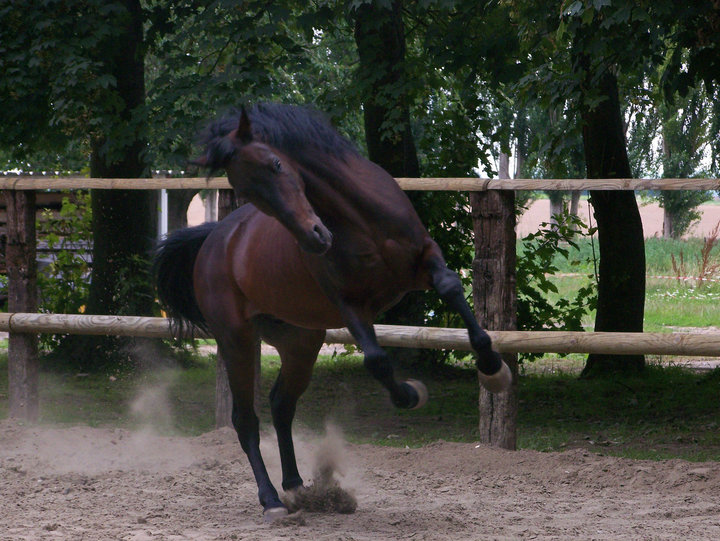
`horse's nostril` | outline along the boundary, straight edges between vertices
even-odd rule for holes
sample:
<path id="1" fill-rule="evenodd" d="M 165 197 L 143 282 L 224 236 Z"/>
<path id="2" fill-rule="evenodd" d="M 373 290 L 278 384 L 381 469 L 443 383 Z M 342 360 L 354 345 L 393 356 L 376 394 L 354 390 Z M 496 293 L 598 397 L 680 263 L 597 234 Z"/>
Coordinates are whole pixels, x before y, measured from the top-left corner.
<path id="1" fill-rule="evenodd" d="M 330 236 L 328 231 L 323 227 L 317 224 L 313 228 L 313 232 L 316 238 L 321 241 L 326 242 L 328 241 Z"/>
<path id="2" fill-rule="evenodd" d="M 320 224 L 315 224 L 312 229 L 312 233 L 315 239 L 318 243 L 322 253 L 328 250 L 332 244 L 333 238 L 331 233 L 324 225 Z"/>

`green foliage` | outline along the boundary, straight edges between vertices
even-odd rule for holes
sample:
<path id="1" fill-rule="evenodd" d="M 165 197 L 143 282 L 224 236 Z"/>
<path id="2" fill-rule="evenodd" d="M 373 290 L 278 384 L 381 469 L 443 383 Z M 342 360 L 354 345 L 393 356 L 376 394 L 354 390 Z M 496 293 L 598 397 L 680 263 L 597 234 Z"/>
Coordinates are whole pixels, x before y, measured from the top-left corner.
<path id="1" fill-rule="evenodd" d="M 55 216 L 51 211 L 46 211 L 37 224 L 38 238 L 46 242 L 48 250 L 54 251 L 54 258 L 49 265 L 38 273 L 39 303 L 39 311 L 47 313 L 80 313 L 86 304 L 89 290 L 90 248 L 92 239 L 91 228 L 92 217 L 89 193 L 76 192 L 72 199 L 68 196 L 63 197 L 59 215 Z M 59 341 L 59 335 L 41 335 L 41 341 L 45 346 L 54 347 Z"/>
<path id="2" fill-rule="evenodd" d="M 153 164 L 164 169 L 184 168 L 192 154 L 195 134 L 202 125 L 230 108 L 246 103 L 275 100 L 290 103 L 313 105 L 328 113 L 336 124 L 355 141 L 360 141 L 362 132 L 359 104 L 349 90 L 353 84 L 351 67 L 357 60 L 351 31 L 341 6 L 323 2 L 312 5 L 291 0 L 271 3 L 258 0 L 241 3 L 217 0 L 210 2 L 195 2 L 182 3 L 152 2 L 146 10 L 148 20 L 147 95 L 152 145 L 150 151 Z"/>
<path id="3" fill-rule="evenodd" d="M 634 176 L 640 177 L 661 175 L 665 178 L 690 178 L 707 176 L 708 172 L 703 164 L 705 153 L 712 140 L 711 122 L 707 117 L 712 105 L 703 86 L 690 89 L 685 97 L 676 95 L 672 103 L 665 102 L 657 83 L 650 83 L 647 88 L 648 101 L 631 107 L 630 116 L 628 152 Z M 669 237 L 676 238 L 683 236 L 700 217 L 697 207 L 713 198 L 710 191 L 693 190 L 689 191 L 667 191 L 651 193 L 645 197 L 649 200 L 656 200 L 665 210 Z"/>
<path id="4" fill-rule="evenodd" d="M 152 288 L 147 285 L 152 283 L 151 261 L 148 256 L 133 254 L 122 266 L 119 273 L 118 288 L 115 293 L 114 304 L 117 308 L 117 315 L 137 315 L 139 311 L 137 305 L 145 306 L 150 305 L 155 316 L 160 316 L 160 307 L 155 298 Z"/>
<path id="5" fill-rule="evenodd" d="M 124 2 L 99 0 L 34 0 L 23 2 L 0 0 L 0 72 L 4 73 L 0 81 L 0 122 L 3 126 L 0 136 L 0 146 L 9 151 L 13 160 L 35 158 L 37 151 L 59 153 L 81 147 L 94 137 L 106 136 L 105 155 L 114 156 L 143 126 L 143 119 L 138 117 L 126 123 L 115 122 L 121 108 L 117 82 L 110 72 L 107 60 L 129 16 Z"/>
<path id="6" fill-rule="evenodd" d="M 578 288 L 573 297 L 558 296 L 554 302 L 549 296 L 558 293 L 558 289 L 552 279 L 553 275 L 559 272 L 557 258 L 563 258 L 565 267 L 580 269 L 589 263 L 587 258 L 580 257 L 580 247 L 577 241 L 577 237 L 587 237 L 593 235 L 595 230 L 586 226 L 578 217 L 570 214 L 554 215 L 557 224 L 544 223 L 539 231 L 523 238 L 517 262 L 518 328 L 524 330 L 558 330 L 583 331 L 582 318 L 594 309 L 597 297 L 596 284 L 592 275 L 588 276 L 588 280 L 586 284 Z M 539 355 L 529 355 L 528 358 L 537 358 Z"/>

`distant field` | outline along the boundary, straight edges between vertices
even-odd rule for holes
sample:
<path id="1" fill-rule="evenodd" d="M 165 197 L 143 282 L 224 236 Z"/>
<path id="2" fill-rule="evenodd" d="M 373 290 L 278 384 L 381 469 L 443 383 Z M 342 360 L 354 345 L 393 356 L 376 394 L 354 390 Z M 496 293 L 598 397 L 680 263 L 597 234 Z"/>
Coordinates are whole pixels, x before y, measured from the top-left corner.
<path id="1" fill-rule="evenodd" d="M 540 223 L 550 221 L 549 199 L 540 199 L 535 201 L 519 220 L 517 231 L 519 237 L 536 232 Z M 640 204 L 640 210 L 645 238 L 661 236 L 663 225 L 663 209 L 656 204 Z M 709 203 L 699 207 L 703 217 L 698 224 L 691 229 L 689 237 L 706 237 L 720 221 L 720 205 L 713 203 Z M 578 214 L 585 223 L 589 222 L 588 203 L 587 199 L 582 199 L 580 203 Z"/>

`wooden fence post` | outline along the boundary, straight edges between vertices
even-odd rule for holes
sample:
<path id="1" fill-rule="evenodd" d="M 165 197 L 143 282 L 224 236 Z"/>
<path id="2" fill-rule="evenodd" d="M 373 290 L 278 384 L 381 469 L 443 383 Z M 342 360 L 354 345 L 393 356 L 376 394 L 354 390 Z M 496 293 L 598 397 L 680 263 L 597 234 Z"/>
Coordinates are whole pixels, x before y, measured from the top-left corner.
<path id="1" fill-rule="evenodd" d="M 483 192 L 471 192 L 470 196 L 474 231 L 475 257 L 473 264 L 473 297 L 476 315 L 483 327 L 492 330 L 515 330 L 517 326 L 516 317 L 517 303 L 515 267 L 516 261 L 515 212 L 514 205 L 515 195 L 513 191 L 492 190 Z M 508 449 L 516 449 L 517 389 L 518 366 L 516 354 L 503 353 L 503 358 L 513 372 L 513 384 L 508 391 L 498 394 L 491 394 L 481 387 L 479 401 L 480 420 L 479 425 L 481 442 Z"/>
<path id="2" fill-rule="evenodd" d="M 8 312 L 37 312 L 37 278 L 35 208 L 36 195 L 35 191 L 3 190 L 7 212 L 7 232 L 6 265 L 8 277 Z M 8 365 L 9 391 L 9 417 L 32 421 L 37 421 L 39 407 L 38 392 L 38 339 L 36 334 L 11 332 L 9 336 Z"/>

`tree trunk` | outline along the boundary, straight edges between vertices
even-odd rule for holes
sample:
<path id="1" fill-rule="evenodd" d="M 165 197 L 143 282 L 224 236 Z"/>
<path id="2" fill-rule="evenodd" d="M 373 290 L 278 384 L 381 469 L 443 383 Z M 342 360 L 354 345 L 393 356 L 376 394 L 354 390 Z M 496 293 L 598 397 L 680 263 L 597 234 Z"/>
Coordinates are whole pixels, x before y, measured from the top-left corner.
<path id="1" fill-rule="evenodd" d="M 645 259 L 642 223 L 634 191 L 591 191 L 590 195 L 597 224 L 600 256 L 599 270 L 598 301 L 595 325 L 595 332 L 612 331 L 643 332 L 645 292 Z M 616 77 L 608 71 L 600 80 L 600 94 L 606 98 L 593 109 L 583 109 L 583 138 L 588 178 L 629 178 L 631 174 L 623 131 Z M 641 371 L 644 367 L 644 355 L 622 355 L 590 354 L 582 374 L 585 377 L 621 371 Z"/>
<path id="2" fill-rule="evenodd" d="M 516 143 L 515 155 L 516 159 L 516 167 L 514 175 L 514 178 L 525 178 L 526 176 L 525 165 L 527 158 L 529 143 L 528 129 L 527 124 L 527 118 L 524 110 L 520 109 L 517 113 L 514 128 Z"/>
<path id="3" fill-rule="evenodd" d="M 38 307 L 37 292 L 36 231 L 36 193 L 32 191 L 18 191 L 8 190 L 4 192 L 7 216 L 6 268 L 8 279 L 8 312 L 37 312 Z M 39 407 L 38 390 L 38 338 L 36 334 L 22 333 L 10 333 L 8 351 L 8 416 L 33 422 L 37 420 Z"/>
<path id="4" fill-rule="evenodd" d="M 673 217 L 671 213 L 667 208 L 663 208 L 663 238 L 668 239 L 673 238 L 674 234 L 673 221 Z"/>
<path id="5" fill-rule="evenodd" d="M 579 215 L 579 203 L 581 195 L 581 192 L 577 190 L 570 192 L 570 201 L 569 214 L 572 216 L 578 217 L 582 219 Z M 577 231 L 578 227 L 574 224 L 572 226 L 573 231 Z"/>
<path id="6" fill-rule="evenodd" d="M 396 0 L 391 3 L 390 8 L 380 7 L 383 2 L 375 2 L 358 7 L 355 13 L 354 34 L 360 62 L 358 73 L 363 92 L 363 111 L 366 142 L 370 159 L 384 168 L 395 177 L 419 177 L 419 164 L 411 128 L 409 107 L 404 69 L 405 53 L 405 34 L 401 11 L 402 2 Z"/>
<path id="7" fill-rule="evenodd" d="M 380 1 L 362 5 L 355 10 L 354 34 L 359 57 L 358 79 L 363 97 L 363 112 L 366 143 L 370 160 L 378 164 L 395 177 L 420 177 L 420 171 L 416 148 L 411 129 L 409 103 L 406 88 L 406 75 L 403 67 L 405 59 L 405 33 L 401 10 L 402 2 L 395 0 L 386 8 Z M 402 325 L 423 325 L 425 309 L 424 295 L 420 292 L 411 292 L 383 315 L 383 322 Z M 432 352 L 405 348 L 392 349 L 393 357 L 405 363 L 413 363 L 432 356 Z M 408 196 L 423 219 L 420 202 L 424 194 L 409 193 Z"/>
<path id="8" fill-rule="evenodd" d="M 91 190 L 94 240 L 92 280 L 87 310 L 92 314 L 106 313 L 110 314 L 123 313 L 134 315 L 151 315 L 152 296 L 149 284 L 136 290 L 121 292 L 126 294 L 135 293 L 131 298 L 119 294 L 128 276 L 124 276 L 132 257 L 147 257 L 155 235 L 157 196 L 156 192 L 143 190 Z M 133 124 L 133 116 L 144 103 L 145 95 L 143 45 L 143 15 L 139 0 L 123 0 L 128 16 L 122 19 L 126 24 L 125 28 L 107 44 L 106 51 L 111 54 L 107 62 L 117 83 L 116 93 L 121 105 L 112 129 L 132 134 L 132 139 L 122 147 L 104 136 L 93 140 L 91 160 L 91 177 L 108 178 L 141 178 L 148 169 L 143 157 L 146 144 L 144 134 L 137 131 Z"/>
<path id="9" fill-rule="evenodd" d="M 565 192 L 561 191 L 549 191 L 545 193 L 547 193 L 549 198 L 550 205 L 550 209 L 549 224 L 557 225 L 556 215 L 562 215 L 565 210 L 565 200 L 564 198 Z"/>
<path id="10" fill-rule="evenodd" d="M 498 161 L 498 173 L 500 179 L 510 179 L 509 168 L 510 158 L 509 154 L 500 151 Z"/>
<path id="11" fill-rule="evenodd" d="M 157 214 L 157 193 L 149 190 L 96 190 L 91 190 L 93 243 L 93 264 L 86 313 L 93 314 L 151 315 L 154 296 L 148 275 L 149 265 L 148 257 L 156 234 Z M 145 138 L 134 117 L 144 104 L 143 14 L 139 0 L 124 0 L 127 16 L 118 19 L 125 26 L 104 45 L 105 62 L 117 84 L 115 91 L 118 103 L 113 125 L 105 127 L 106 132 L 123 133 L 125 144 L 104 135 L 95 137 L 91 142 L 90 173 L 92 177 L 109 178 L 142 178 L 147 168 L 143 158 L 146 146 Z M 76 336 L 66 338 L 57 355 L 59 359 L 63 358 L 86 370 L 112 359 L 113 353 L 133 357 L 139 350 L 134 346 L 145 341 L 131 338 Z M 153 354 L 137 359 L 142 362 L 152 360 Z"/>
<path id="12" fill-rule="evenodd" d="M 581 192 L 577 190 L 571 191 L 571 195 L 569 213 L 574 216 L 578 216 L 579 210 L 579 203 L 581 195 Z"/>

